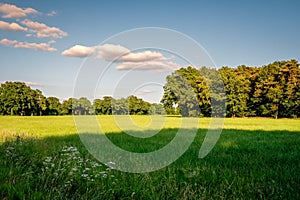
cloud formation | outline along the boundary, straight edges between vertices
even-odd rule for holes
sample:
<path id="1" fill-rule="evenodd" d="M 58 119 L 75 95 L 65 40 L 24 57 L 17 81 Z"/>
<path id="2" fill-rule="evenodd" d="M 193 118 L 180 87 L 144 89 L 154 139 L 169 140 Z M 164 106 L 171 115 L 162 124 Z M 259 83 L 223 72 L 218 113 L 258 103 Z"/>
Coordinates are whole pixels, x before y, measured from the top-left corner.
<path id="1" fill-rule="evenodd" d="M 27 86 L 36 87 L 43 87 L 45 86 L 41 84 L 36 82 L 26 81 L 21 81 L 17 80 L 19 81 L 9 80 L 5 80 L 7 81 L 0 81 L 0 85 L 3 84 L 5 84 L 7 82 L 24 82 Z"/>
<path id="2" fill-rule="evenodd" d="M 142 95 L 140 96 L 145 95 L 159 92 L 157 90 L 153 90 L 145 89 L 143 90 L 139 90 L 134 93 L 136 95 Z"/>
<path id="3" fill-rule="evenodd" d="M 78 57 L 86 57 L 92 55 L 93 53 L 97 53 L 97 58 L 99 59 L 103 59 L 107 61 L 122 62 L 140 62 L 158 60 L 167 60 L 167 58 L 162 55 L 162 54 L 158 52 L 148 51 L 138 52 L 136 53 L 132 52 L 128 49 L 120 45 L 108 44 L 104 44 L 104 45 L 93 47 L 89 47 L 80 45 L 76 45 L 64 51 L 63 51 L 62 55 Z M 89 52 L 87 53 L 81 53 L 83 52 Z"/>
<path id="4" fill-rule="evenodd" d="M 25 28 L 16 23 L 9 23 L 4 21 L 0 21 L 0 30 L 16 31 L 27 31 L 27 28 Z"/>
<path id="5" fill-rule="evenodd" d="M 115 68 L 118 70 L 129 70 L 150 71 L 161 72 L 172 71 L 178 69 L 179 67 L 180 66 L 175 63 L 171 62 L 153 61 L 147 61 L 143 62 L 125 62 L 120 65 L 119 65 Z"/>
<path id="6" fill-rule="evenodd" d="M 38 14 L 38 11 L 32 8 L 21 8 L 14 5 L 8 4 L 6 4 L 0 3 L 0 13 L 2 13 L 2 17 L 5 18 L 21 18 L 25 17 L 29 14 Z"/>
<path id="7" fill-rule="evenodd" d="M 148 70 L 158 72 L 172 71 L 178 69 L 179 65 L 173 62 L 169 61 L 170 59 L 161 54 L 160 52 L 150 51 L 149 50 L 140 52 L 132 52 L 128 49 L 120 45 L 108 44 L 103 44 L 105 45 L 91 47 L 79 45 L 76 45 L 62 52 L 62 55 L 67 56 L 77 57 L 81 57 L 81 58 L 90 56 L 95 54 L 97 59 L 101 59 L 118 63 L 122 63 L 115 68 L 118 70 L 137 70 L 144 71 Z"/>
<path id="8" fill-rule="evenodd" d="M 104 59 L 108 61 L 121 62 L 141 62 L 155 60 L 165 60 L 168 58 L 165 58 L 162 54 L 158 52 L 146 51 L 136 53 L 132 52 L 128 49 L 120 45 L 108 44 L 104 44 L 104 45 L 97 47 L 98 53 L 98 54 L 97 58 Z"/>
<path id="9" fill-rule="evenodd" d="M 13 47 L 16 48 L 21 48 L 32 49 L 46 51 L 53 52 L 58 50 L 50 46 L 53 42 L 51 41 L 48 43 L 36 43 L 22 42 L 15 40 L 10 40 L 5 38 L 0 41 L 0 44 Z"/>
<path id="10" fill-rule="evenodd" d="M 84 58 L 82 57 L 87 57 L 93 54 L 95 49 L 94 47 L 89 47 L 81 45 L 76 45 L 62 52 L 62 55 L 67 56 L 75 57 L 79 57 Z"/>
<path id="11" fill-rule="evenodd" d="M 29 31 L 35 33 L 37 38 L 51 37 L 56 38 L 61 38 L 66 36 L 69 35 L 65 32 L 56 27 L 50 27 L 45 24 L 37 22 L 34 22 L 30 20 L 26 19 L 21 22 L 21 23 L 29 28 Z"/>
<path id="12" fill-rule="evenodd" d="M 135 53 L 131 52 L 127 54 L 123 55 L 117 59 L 118 61 L 131 62 L 142 62 L 156 60 L 167 60 L 167 58 L 162 55 L 162 54 L 158 52 L 148 51 L 143 51 L 145 52 L 141 52 Z"/>
<path id="13" fill-rule="evenodd" d="M 58 13 L 57 12 L 53 10 L 53 11 L 50 12 L 45 15 L 49 16 L 54 16 Z"/>
<path id="14" fill-rule="evenodd" d="M 130 53 L 130 50 L 120 45 L 108 44 L 104 44 L 104 45 L 96 47 L 96 49 L 98 52 L 97 58 L 106 60 L 107 61 L 113 61 L 123 55 Z"/>
<path id="15" fill-rule="evenodd" d="M 28 37 L 45 38 L 49 37 L 54 38 L 62 38 L 67 36 L 68 34 L 60 29 L 61 28 L 47 26 L 46 24 L 32 21 L 28 19 L 21 20 L 20 22 L 20 18 L 24 18 L 31 14 L 43 14 L 32 8 L 21 8 L 11 4 L 0 3 L 0 14 L 2 18 L 14 18 L 16 22 L 12 22 L 12 23 L 0 20 L 0 30 L 13 31 L 22 31 L 26 32 L 24 36 Z M 39 50 L 52 52 L 58 50 L 50 45 L 56 42 L 52 39 L 47 43 L 42 42 L 42 43 L 21 42 L 16 40 L 10 40 L 6 38 L 0 41 L 0 44 L 17 48 L 23 48 Z M 57 14 L 56 10 L 44 15 L 53 16 Z"/>
<path id="16" fill-rule="evenodd" d="M 32 87 L 42 87 L 45 86 L 39 83 L 27 81 L 26 80 L 25 84 Z"/>

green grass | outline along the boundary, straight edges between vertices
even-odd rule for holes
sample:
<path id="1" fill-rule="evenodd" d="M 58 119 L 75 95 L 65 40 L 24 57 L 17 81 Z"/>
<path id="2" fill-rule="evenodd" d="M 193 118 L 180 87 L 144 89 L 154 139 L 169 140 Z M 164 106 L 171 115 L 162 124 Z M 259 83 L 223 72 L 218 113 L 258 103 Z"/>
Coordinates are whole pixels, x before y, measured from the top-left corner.
<path id="1" fill-rule="evenodd" d="M 157 171 L 139 174 L 116 171 L 113 163 L 101 163 L 91 156 L 82 143 L 78 135 L 72 116 L 50 117 L 24 117 L 0 116 L 0 199 L 300 199 L 300 119 L 274 119 L 260 118 L 226 119 L 221 136 L 213 150 L 203 159 L 198 158 L 199 150 L 210 122 L 208 118 L 200 119 L 199 127 L 194 141 L 187 151 L 180 158 L 170 165 Z M 162 129 L 160 129 L 161 124 L 154 120 L 152 127 L 150 116 L 131 116 L 132 122 L 140 127 L 129 126 L 124 116 L 119 118 L 122 128 L 117 127 L 114 116 L 99 116 L 98 120 L 103 130 L 113 143 L 128 151 L 137 152 L 150 152 L 161 148 L 170 142 L 174 137 L 180 125 L 180 117 L 167 117 Z M 157 134 L 148 138 L 138 138 L 124 134 L 121 130 L 134 130 L 136 134 L 145 134 L 156 129 L 161 131 Z M 183 130 L 188 134 L 193 128 Z M 191 123 L 194 119 L 188 119 Z"/>

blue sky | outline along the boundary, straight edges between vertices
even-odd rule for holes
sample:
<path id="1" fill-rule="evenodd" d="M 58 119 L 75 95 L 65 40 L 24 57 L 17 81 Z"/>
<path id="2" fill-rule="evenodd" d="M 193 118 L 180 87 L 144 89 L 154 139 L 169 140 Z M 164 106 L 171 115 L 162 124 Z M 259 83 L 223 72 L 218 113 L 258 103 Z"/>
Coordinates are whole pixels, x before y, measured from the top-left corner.
<path id="1" fill-rule="evenodd" d="M 220 1 L 213 0 L 183 1 L 50 1 L 0 1 L 0 81 L 24 81 L 33 87 L 42 90 L 46 96 L 56 96 L 62 100 L 74 96 L 86 96 L 91 99 L 107 95 L 118 97 L 134 94 L 149 101 L 157 102 L 162 94 L 162 86 L 165 76 L 170 74 L 172 70 L 160 70 L 167 65 L 176 67 L 190 64 L 167 52 L 154 49 L 144 49 L 133 51 L 125 40 L 111 39 L 114 35 L 131 29 L 147 27 L 158 27 L 170 29 L 180 32 L 192 38 L 204 48 L 218 67 L 225 66 L 235 67 L 242 64 L 253 66 L 261 66 L 277 60 L 300 59 L 300 28 L 299 1 L 266 1 L 244 0 Z M 72 93 L 77 75 L 83 83 L 91 80 L 90 75 L 96 79 L 83 87 L 79 87 L 78 92 Z M 121 56 L 116 52 L 128 54 L 112 64 L 108 71 L 104 71 L 105 66 L 112 62 L 113 56 Z M 192 56 L 198 56 L 195 52 L 186 47 L 185 51 Z M 95 70 L 82 75 L 82 68 Z M 143 70 L 134 70 L 136 64 L 142 66 Z M 177 45 L 184 47 L 183 41 L 178 40 Z M 199 67 L 207 63 L 193 63 Z M 89 92 L 89 84 L 99 84 L 93 86 Z M 104 76 L 98 77 L 104 72 Z"/>

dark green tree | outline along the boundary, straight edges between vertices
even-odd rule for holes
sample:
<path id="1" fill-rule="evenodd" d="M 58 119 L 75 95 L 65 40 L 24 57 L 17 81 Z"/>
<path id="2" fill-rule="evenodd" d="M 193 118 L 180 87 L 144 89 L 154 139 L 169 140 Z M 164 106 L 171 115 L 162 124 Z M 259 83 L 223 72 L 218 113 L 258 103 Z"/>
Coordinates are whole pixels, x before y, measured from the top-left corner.
<path id="1" fill-rule="evenodd" d="M 90 101 L 85 97 L 82 97 L 78 99 L 74 98 L 72 98 L 72 114 L 75 115 L 87 115 L 94 114 L 93 106 L 92 105 Z"/>
<path id="2" fill-rule="evenodd" d="M 58 98 L 54 97 L 47 97 L 46 101 L 47 107 L 47 112 L 46 110 L 47 115 L 61 115 L 62 113 L 62 106 Z"/>
<path id="3" fill-rule="evenodd" d="M 142 100 L 143 99 L 137 98 L 138 97 L 132 95 L 127 98 L 128 100 L 128 104 L 129 114 L 132 115 L 144 115 L 149 114 L 149 111 L 151 104 Z"/>
<path id="4" fill-rule="evenodd" d="M 194 116 L 192 117 L 199 116 L 201 111 L 201 115 L 209 115 L 210 110 L 208 108 L 210 104 L 209 91 L 203 78 L 200 73 L 200 71 L 195 68 L 190 67 L 186 68 L 182 68 L 174 72 L 170 75 L 166 77 L 166 82 L 167 82 L 164 86 L 164 94 L 161 103 L 163 104 L 166 111 L 169 115 L 172 112 L 180 111 L 180 113 L 183 117 Z"/>
<path id="5" fill-rule="evenodd" d="M 116 99 L 118 100 L 114 99 L 112 101 L 112 114 L 117 115 L 126 115 L 130 114 L 129 111 L 128 98 L 122 98 L 120 99 Z"/>
<path id="6" fill-rule="evenodd" d="M 149 114 L 154 115 L 165 115 L 166 113 L 162 104 L 152 103 L 150 108 L 149 110 Z"/>
<path id="7" fill-rule="evenodd" d="M 42 109 L 40 106 L 42 99 L 44 98 L 39 90 L 33 90 L 28 86 L 24 83 L 20 82 L 6 82 L 0 85 L 0 113 L 3 115 L 22 115 L 20 116 L 29 115 L 40 115 Z"/>
<path id="8" fill-rule="evenodd" d="M 238 67 L 234 69 L 232 68 L 224 67 L 219 70 L 224 82 L 224 84 L 226 95 L 226 103 L 227 109 L 226 116 L 237 117 L 235 116 L 242 117 L 249 116 L 250 112 L 248 107 L 248 103 L 250 98 L 251 87 L 251 83 L 250 79 L 251 75 L 249 72 L 250 68 L 243 65 Z"/>
<path id="9" fill-rule="evenodd" d="M 75 101 L 75 98 L 69 98 L 68 100 L 64 100 L 61 105 L 61 113 L 64 115 L 70 115 L 74 113 L 72 112 L 73 110 L 72 106 L 74 101 Z"/>
<path id="10" fill-rule="evenodd" d="M 113 98 L 108 96 L 104 96 L 106 97 L 103 97 L 103 100 L 99 99 L 95 99 L 93 103 L 94 111 L 95 109 L 95 114 L 104 115 L 111 115 L 112 113 L 112 104 Z"/>

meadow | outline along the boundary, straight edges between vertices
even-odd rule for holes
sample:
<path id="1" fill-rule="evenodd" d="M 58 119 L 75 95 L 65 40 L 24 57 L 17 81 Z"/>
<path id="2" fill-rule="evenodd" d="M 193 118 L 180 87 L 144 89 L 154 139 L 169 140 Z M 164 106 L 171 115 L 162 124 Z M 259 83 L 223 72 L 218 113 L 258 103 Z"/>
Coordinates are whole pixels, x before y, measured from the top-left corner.
<path id="1" fill-rule="evenodd" d="M 300 119 L 244 118 L 226 119 L 221 135 L 215 146 L 209 154 L 202 159 L 198 158 L 198 154 L 211 120 L 207 118 L 201 118 L 193 142 L 185 153 L 173 163 L 161 169 L 152 172 L 142 173 L 134 173 L 122 172 L 115 169 L 114 162 L 101 163 L 90 154 L 82 143 L 79 136 L 72 116 L 19 117 L 15 116 L 0 116 L 0 199 L 300 199 Z M 143 138 L 129 136 L 124 133 L 132 127 L 126 127 L 126 119 L 119 118 L 117 124 L 114 116 L 98 116 L 97 119 L 102 127 L 103 131 L 114 144 L 128 151 L 137 152 L 151 152 L 159 149 L 168 144 L 175 136 L 181 125 L 181 119 L 177 116 L 164 117 L 165 123 L 152 126 L 147 126 L 154 120 L 147 116 L 133 116 L 129 119 L 141 129 L 135 129 L 135 134 L 145 134 L 152 130 L 159 130 L 159 133 L 151 137 Z M 188 137 L 193 128 L 188 126 L 183 129 Z M 191 117 L 186 121 L 194 121 Z M 119 127 L 123 120 L 123 128 Z"/>

